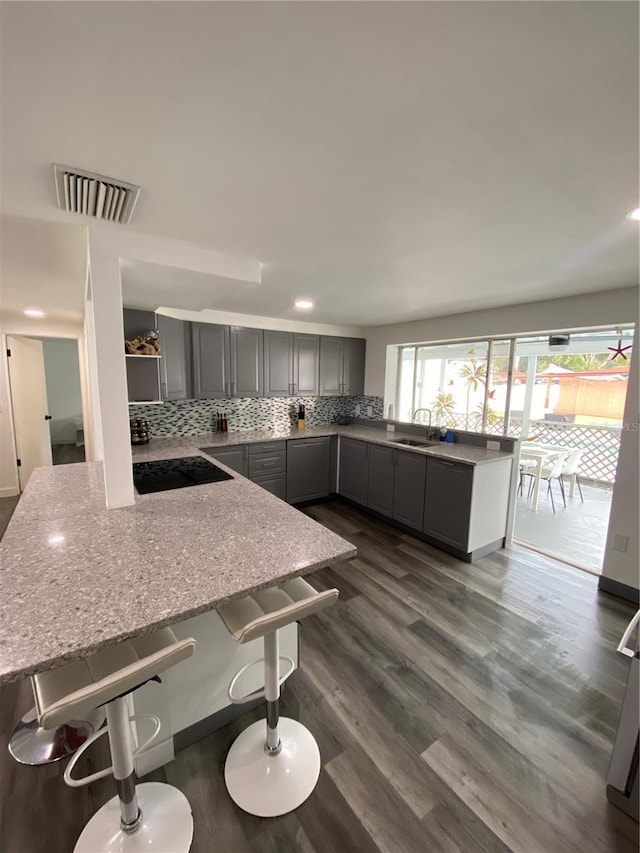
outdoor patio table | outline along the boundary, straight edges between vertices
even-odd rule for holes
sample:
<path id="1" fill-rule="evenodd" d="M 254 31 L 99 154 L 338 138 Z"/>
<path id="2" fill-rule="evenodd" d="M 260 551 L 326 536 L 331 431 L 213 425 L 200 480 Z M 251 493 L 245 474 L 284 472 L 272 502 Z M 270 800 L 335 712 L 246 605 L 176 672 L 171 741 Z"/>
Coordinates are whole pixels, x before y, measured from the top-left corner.
<path id="1" fill-rule="evenodd" d="M 541 475 L 542 470 L 546 463 L 550 462 L 562 453 L 568 453 L 573 449 L 569 447 L 554 447 L 539 445 L 535 443 L 523 442 L 521 448 L 520 461 L 528 462 L 526 473 L 530 474 L 534 479 L 533 506 L 533 510 L 537 512 L 539 505 L 539 499 Z"/>

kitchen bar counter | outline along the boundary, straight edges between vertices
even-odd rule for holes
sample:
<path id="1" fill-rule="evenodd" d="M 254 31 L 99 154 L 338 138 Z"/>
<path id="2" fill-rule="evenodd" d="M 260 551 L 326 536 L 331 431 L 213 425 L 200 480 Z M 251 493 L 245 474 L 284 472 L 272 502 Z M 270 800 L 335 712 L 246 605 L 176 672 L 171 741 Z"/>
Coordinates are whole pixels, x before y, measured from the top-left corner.
<path id="1" fill-rule="evenodd" d="M 507 458 L 512 458 L 513 454 L 460 443 L 435 442 L 427 446 L 419 447 L 400 444 L 393 439 L 404 438 L 416 438 L 415 434 L 407 435 L 397 430 L 392 433 L 376 428 L 351 425 L 346 426 L 329 424 L 307 427 L 301 430 L 294 427 L 287 429 L 277 428 L 261 430 L 236 431 L 225 433 L 208 433 L 196 436 L 153 438 L 149 444 L 132 448 L 134 461 L 143 461 L 197 453 L 201 447 L 228 447 L 254 443 L 338 435 L 429 456 L 439 457 L 471 465 L 481 465 Z"/>
<path id="2" fill-rule="evenodd" d="M 101 462 L 39 468 L 34 471 L 0 545 L 0 684 L 86 656 L 102 647 L 179 622 L 213 609 L 223 602 L 356 555 L 355 547 L 238 474 L 228 481 L 138 496 L 134 507 L 106 510 Z M 156 458 L 184 455 L 193 450 L 193 443 L 182 452 L 168 444 L 164 453 L 156 442 Z"/>

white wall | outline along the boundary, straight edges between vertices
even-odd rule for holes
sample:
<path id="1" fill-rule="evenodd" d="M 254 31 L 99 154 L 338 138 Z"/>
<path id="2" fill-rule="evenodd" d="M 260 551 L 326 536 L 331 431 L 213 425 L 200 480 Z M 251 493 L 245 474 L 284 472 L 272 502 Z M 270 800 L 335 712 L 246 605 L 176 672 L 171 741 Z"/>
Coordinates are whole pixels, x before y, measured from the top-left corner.
<path id="1" fill-rule="evenodd" d="M 75 420 L 82 417 L 82 406 L 80 386 L 80 379 L 77 341 L 47 338 L 42 338 L 47 390 L 48 412 L 51 416 L 50 429 L 52 444 L 75 444 L 76 438 Z"/>
<path id="2" fill-rule="evenodd" d="M 6 497 L 18 494 L 19 490 L 15 445 L 9 391 L 8 368 L 6 353 L 6 337 L 2 334 L 2 357 L 0 361 L 0 497 Z"/>
<path id="3" fill-rule="evenodd" d="M 442 341 L 501 335 L 531 334 L 598 326 L 614 326 L 620 323 L 638 322 L 638 288 L 621 289 L 480 311 L 464 313 L 394 325 L 372 327 L 365 330 L 367 345 L 365 395 L 384 396 L 387 346 L 409 343 Z"/>
<path id="4" fill-rule="evenodd" d="M 636 327 L 632 356 L 620 449 L 602 573 L 603 577 L 608 578 L 636 589 L 640 589 L 640 563 L 639 530 L 640 509 L 639 502 L 640 442 L 640 397 L 639 393 L 640 377 L 640 360 L 638 327 Z M 628 537 L 627 552 L 623 553 L 612 548 L 613 538 L 616 534 Z"/>

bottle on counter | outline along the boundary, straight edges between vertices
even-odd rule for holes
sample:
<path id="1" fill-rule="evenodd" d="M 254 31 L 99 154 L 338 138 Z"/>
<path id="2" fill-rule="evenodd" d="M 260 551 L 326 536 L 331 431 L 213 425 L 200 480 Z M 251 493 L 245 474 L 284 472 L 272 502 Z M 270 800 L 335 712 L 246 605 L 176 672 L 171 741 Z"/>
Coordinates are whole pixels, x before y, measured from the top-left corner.
<path id="1" fill-rule="evenodd" d="M 299 429 L 304 429 L 306 425 L 306 418 L 305 407 L 301 402 L 298 407 L 297 425 Z"/>
<path id="2" fill-rule="evenodd" d="M 228 424 L 227 417 L 226 413 L 224 413 L 221 420 L 221 430 L 224 434 L 228 432 Z"/>

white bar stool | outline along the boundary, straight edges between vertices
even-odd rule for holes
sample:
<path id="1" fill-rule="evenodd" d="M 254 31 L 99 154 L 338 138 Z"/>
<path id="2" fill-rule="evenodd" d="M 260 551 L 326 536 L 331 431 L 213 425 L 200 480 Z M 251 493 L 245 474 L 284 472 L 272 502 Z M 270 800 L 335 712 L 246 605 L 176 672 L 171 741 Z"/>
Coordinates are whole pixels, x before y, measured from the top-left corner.
<path id="1" fill-rule="evenodd" d="M 35 690 L 34 679 L 30 678 L 36 704 L 22 718 L 15 727 L 8 745 L 8 749 L 13 758 L 21 764 L 36 766 L 53 763 L 70 756 L 96 732 L 100 729 L 106 719 L 104 709 L 94 709 L 83 715 L 83 719 L 70 719 L 51 730 L 45 730 L 40 724 L 39 712 Z"/>
<path id="2" fill-rule="evenodd" d="M 266 733 L 263 721 L 257 721 L 242 732 L 231 746 L 225 764 L 225 780 L 228 791 L 235 803 L 248 813 L 263 817 L 272 817 L 288 813 L 303 803 L 314 790 L 320 771 L 320 754 L 315 738 L 301 723 L 288 718 L 279 719 L 280 687 L 296 666 L 291 658 L 284 658 L 290 666 L 284 676 L 280 676 L 278 629 L 333 604 L 340 593 L 336 588 L 319 593 L 302 578 L 296 578 L 278 587 L 269 588 L 219 607 L 218 612 L 233 637 L 241 644 L 264 637 L 264 689 L 239 697 L 234 694 L 234 687 L 243 673 L 258 661 L 245 665 L 234 677 L 229 687 L 229 699 L 238 704 L 262 697 L 266 699 Z"/>
<path id="3" fill-rule="evenodd" d="M 159 680 L 158 673 L 191 656 L 197 644 L 193 638 L 178 641 L 169 627 L 102 650 L 92 656 L 35 676 L 34 688 L 42 728 L 53 729 L 63 721 L 81 716 L 89 710 L 104 704 L 106 708 L 107 726 L 93 735 L 74 755 L 64 773 L 64 782 L 73 787 L 83 786 L 113 773 L 118 793 L 96 812 L 83 829 L 73 853 L 137 853 L 141 851 L 170 851 L 174 853 L 187 853 L 191 845 L 193 822 L 190 806 L 186 798 L 177 788 L 161 783 L 144 783 L 136 788 L 134 762 L 135 756 L 148 747 L 160 729 L 160 722 L 156 716 L 144 715 L 155 722 L 154 733 L 134 753 L 130 720 L 142 719 L 137 716 L 129 717 L 126 695 L 150 680 Z M 79 758 L 92 743 L 107 731 L 113 766 L 80 779 L 74 779 L 71 774 Z"/>

